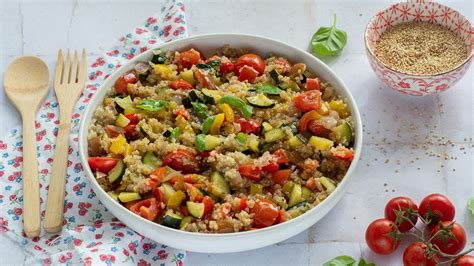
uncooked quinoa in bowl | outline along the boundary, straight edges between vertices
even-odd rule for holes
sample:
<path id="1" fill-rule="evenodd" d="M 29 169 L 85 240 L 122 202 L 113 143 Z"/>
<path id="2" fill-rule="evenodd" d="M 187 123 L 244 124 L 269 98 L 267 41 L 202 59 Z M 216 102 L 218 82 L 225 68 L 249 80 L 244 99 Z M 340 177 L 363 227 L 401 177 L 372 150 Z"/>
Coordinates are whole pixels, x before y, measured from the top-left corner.
<path id="1" fill-rule="evenodd" d="M 186 231 L 206 233 L 226 233 L 252 230 L 279 224 L 303 214 L 323 201 L 334 191 L 345 175 L 354 157 L 353 142 L 354 121 L 346 101 L 336 93 L 333 87 L 308 70 L 305 64 L 288 60 L 278 55 L 267 57 L 225 46 L 212 56 L 204 57 L 197 47 L 181 50 L 155 50 L 149 61 L 138 62 L 132 70 L 121 75 L 94 112 L 88 130 L 88 163 L 98 183 L 110 196 L 132 212 L 146 219 L 168 227 Z"/>

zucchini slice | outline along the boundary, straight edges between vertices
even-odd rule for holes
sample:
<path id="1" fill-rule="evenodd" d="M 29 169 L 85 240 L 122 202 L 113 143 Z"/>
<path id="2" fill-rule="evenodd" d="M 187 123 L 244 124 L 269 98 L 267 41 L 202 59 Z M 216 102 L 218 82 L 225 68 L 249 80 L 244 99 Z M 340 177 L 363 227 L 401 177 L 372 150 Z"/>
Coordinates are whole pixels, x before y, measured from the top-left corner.
<path id="1" fill-rule="evenodd" d="M 285 138 L 286 137 L 286 133 L 280 128 L 274 128 L 276 129 L 271 129 L 271 130 L 265 133 L 265 141 L 268 142 L 274 142 L 279 141 Z"/>
<path id="2" fill-rule="evenodd" d="M 223 197 L 228 194 L 230 194 L 230 188 L 228 183 L 226 179 L 218 172 L 213 172 L 211 175 L 211 192 L 213 196 L 218 197 Z"/>
<path id="3" fill-rule="evenodd" d="M 120 179 L 123 175 L 126 167 L 124 162 L 122 161 L 124 160 L 119 160 L 115 166 L 109 171 L 108 176 L 109 183 L 112 183 Z"/>
<path id="4" fill-rule="evenodd" d="M 186 226 L 191 222 L 192 222 L 193 217 L 191 216 L 187 216 L 185 217 L 181 220 L 181 221 L 179 226 L 180 230 L 185 230 Z"/>
<path id="5" fill-rule="evenodd" d="M 340 125 L 334 128 L 331 134 L 330 135 L 331 139 L 340 144 L 346 146 L 350 144 L 352 140 L 352 131 L 351 127 L 348 122 L 345 122 Z"/>
<path id="6" fill-rule="evenodd" d="M 210 104 L 214 104 L 218 103 L 221 97 L 218 92 L 219 91 L 203 88 L 201 91 L 202 95 L 203 93 L 203 98 L 206 103 Z"/>
<path id="7" fill-rule="evenodd" d="M 190 214 L 196 218 L 200 219 L 203 215 L 204 213 L 205 207 L 204 203 L 200 203 L 189 201 L 187 201 L 186 205 L 188 210 Z"/>
<path id="8" fill-rule="evenodd" d="M 143 157 L 142 161 L 144 164 L 153 168 L 157 168 L 159 163 L 158 159 L 154 153 L 155 152 L 149 151 L 147 151 Z"/>
<path id="9" fill-rule="evenodd" d="M 120 201 L 124 203 L 129 202 L 136 200 L 140 200 L 141 199 L 141 195 L 139 193 L 133 192 L 120 192 L 118 196 L 117 197 Z"/>
<path id="10" fill-rule="evenodd" d="M 295 205 L 303 200 L 302 193 L 302 188 L 300 184 L 295 184 L 292 189 L 290 195 L 288 205 L 290 207 L 296 206 Z"/>
<path id="11" fill-rule="evenodd" d="M 172 213 L 167 213 L 163 218 L 162 222 L 161 224 L 168 227 L 176 229 L 180 228 L 181 223 L 183 219 L 182 217 L 176 214 Z"/>
<path id="12" fill-rule="evenodd" d="M 270 108 L 274 106 L 275 104 L 275 102 L 274 101 L 270 99 L 262 93 L 259 94 L 254 96 L 250 96 L 246 98 L 250 105 L 257 107 L 264 108 Z"/>

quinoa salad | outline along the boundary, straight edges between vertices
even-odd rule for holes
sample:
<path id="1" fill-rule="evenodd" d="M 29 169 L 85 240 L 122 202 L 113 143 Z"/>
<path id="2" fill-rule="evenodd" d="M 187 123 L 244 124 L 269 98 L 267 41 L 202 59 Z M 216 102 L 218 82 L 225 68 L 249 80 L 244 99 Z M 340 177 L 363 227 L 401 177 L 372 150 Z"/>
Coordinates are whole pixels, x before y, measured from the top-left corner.
<path id="1" fill-rule="evenodd" d="M 353 142 L 353 123 L 350 109 L 343 98 L 337 95 L 333 87 L 316 76 L 303 64 L 275 55 L 267 57 L 224 46 L 213 56 L 206 58 L 196 48 L 182 51 L 169 51 L 155 50 L 149 62 L 138 62 L 132 71 L 123 74 L 108 91 L 102 103 L 95 111 L 88 132 L 89 165 L 99 184 L 110 196 L 132 212 L 144 218 L 171 228 L 193 232 L 212 233 L 227 233 L 259 229 L 288 221 L 315 207 L 332 193 L 345 175 L 354 157 Z"/>

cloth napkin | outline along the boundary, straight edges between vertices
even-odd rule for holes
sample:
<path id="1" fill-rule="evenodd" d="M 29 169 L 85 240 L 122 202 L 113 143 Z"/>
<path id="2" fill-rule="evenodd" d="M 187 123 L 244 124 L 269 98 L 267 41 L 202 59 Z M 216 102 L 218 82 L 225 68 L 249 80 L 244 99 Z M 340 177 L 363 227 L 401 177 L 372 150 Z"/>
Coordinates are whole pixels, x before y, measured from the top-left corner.
<path id="1" fill-rule="evenodd" d="M 144 25 L 121 37 L 115 47 L 105 54 L 99 57 L 90 65 L 88 78 L 84 92 L 77 104 L 73 116 L 68 162 L 65 204 L 64 210 L 65 225 L 61 233 L 55 235 L 42 233 L 41 237 L 26 238 L 23 231 L 22 218 L 22 141 L 21 128 L 14 128 L 7 137 L 0 140 L 0 231 L 22 247 L 28 258 L 27 263 L 57 264 L 74 265 L 109 264 L 168 265 L 182 265 L 186 253 L 155 242 L 129 229 L 112 215 L 97 198 L 87 181 L 79 158 L 78 143 L 79 122 L 83 112 L 94 93 L 104 80 L 116 69 L 137 55 L 159 44 L 173 39 L 187 36 L 184 6 L 182 0 L 167 0 L 157 16 L 148 17 Z M 57 132 L 58 117 L 58 104 L 55 97 L 49 97 L 40 108 L 36 123 L 36 133 L 39 171 L 42 217 L 44 212 Z"/>

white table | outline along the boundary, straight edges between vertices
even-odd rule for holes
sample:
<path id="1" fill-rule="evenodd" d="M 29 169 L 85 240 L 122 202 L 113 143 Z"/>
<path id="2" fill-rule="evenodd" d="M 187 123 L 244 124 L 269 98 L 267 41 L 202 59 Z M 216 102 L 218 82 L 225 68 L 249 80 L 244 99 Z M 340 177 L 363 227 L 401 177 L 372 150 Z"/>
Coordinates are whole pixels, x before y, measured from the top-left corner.
<path id="1" fill-rule="evenodd" d="M 366 60 L 363 41 L 363 32 L 370 17 L 393 1 L 368 0 L 358 1 L 339 0 L 287 1 L 280 0 L 250 1 L 188 0 L 186 4 L 188 24 L 190 35 L 219 32 L 240 32 L 266 36 L 287 42 L 302 49 L 307 49 L 310 38 L 318 27 L 332 24 L 332 14 L 337 13 L 338 26 L 348 32 L 349 42 L 342 55 L 325 60 L 348 85 L 359 106 L 365 127 L 363 157 L 355 173 L 347 194 L 333 210 L 317 224 L 300 234 L 279 244 L 253 251 L 230 254 L 205 254 L 189 253 L 185 263 L 192 265 L 236 265 L 319 265 L 331 258 L 344 254 L 385 265 L 400 265 L 404 244 L 395 255 L 384 257 L 371 254 L 364 242 L 365 228 L 370 221 L 383 215 L 383 208 L 389 198 L 399 195 L 406 195 L 418 202 L 427 194 L 437 192 L 449 195 L 457 207 L 456 219 L 466 226 L 469 240 L 474 240 L 474 219 L 466 210 L 467 197 L 474 196 L 474 144 L 470 138 L 474 137 L 473 68 L 454 88 L 438 96 L 419 98 L 401 95 L 386 88 L 375 76 Z M 119 35 L 138 25 L 160 6 L 154 1 L 142 1 L 138 4 L 127 1 L 93 0 L 41 1 L 23 1 L 2 0 L 0 5 L 1 13 L 1 76 L 7 65 L 13 58 L 23 54 L 40 55 L 53 69 L 58 48 L 87 48 L 89 60 L 102 53 L 111 46 Z M 0 234 L 0 264 L 22 264 L 25 256 L 20 248 Z M 11 128 L 20 124 L 19 116 L 5 97 L 2 89 L 0 93 L 0 113 L 2 118 L 1 137 Z M 427 156 L 424 148 L 412 148 L 411 143 L 424 143 L 426 135 L 435 140 L 437 135 L 455 143 L 453 147 L 434 144 L 427 145 L 426 151 L 444 155 L 440 158 Z M 441 1 L 459 10 L 473 22 L 473 1 Z M 445 161 L 444 154 L 454 158 Z"/>

